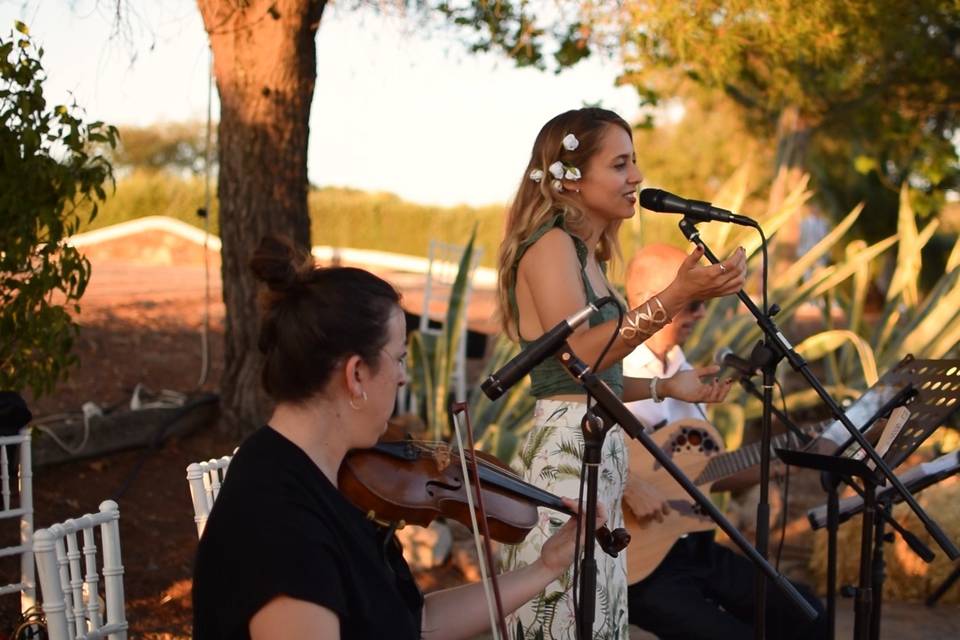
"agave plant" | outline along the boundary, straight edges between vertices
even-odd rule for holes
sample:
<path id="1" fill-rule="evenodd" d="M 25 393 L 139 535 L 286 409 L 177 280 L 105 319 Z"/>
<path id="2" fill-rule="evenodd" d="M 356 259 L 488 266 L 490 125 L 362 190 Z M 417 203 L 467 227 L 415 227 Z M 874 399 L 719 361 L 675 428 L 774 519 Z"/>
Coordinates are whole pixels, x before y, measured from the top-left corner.
<path id="1" fill-rule="evenodd" d="M 807 362 L 822 364 L 827 390 L 839 400 L 857 396 L 909 352 L 919 358 L 940 358 L 956 352 L 960 334 L 960 242 L 953 248 L 944 275 L 924 298 L 916 286 L 921 265 L 920 251 L 936 231 L 936 220 L 919 231 L 905 184 L 902 192 L 897 234 L 871 244 L 846 236 L 864 208 L 858 205 L 811 249 L 790 264 L 770 265 L 769 300 L 782 307 L 774 320 L 787 331 L 800 309 L 820 309 L 824 329 L 800 341 L 794 348 Z M 712 300 L 703 319 L 688 342 L 688 357 L 693 361 L 705 361 L 719 348 L 726 347 L 738 353 L 747 353 L 763 335 L 754 317 L 744 311 L 735 297 Z M 752 273 L 760 272 L 760 236 L 728 225 L 704 225 L 700 234 L 717 255 L 726 255 L 738 244 L 746 249 Z M 735 445 L 745 421 L 760 415 L 760 402 L 735 390 L 726 404 L 712 407 L 714 421 Z M 878 320 L 865 318 L 866 297 L 871 280 L 882 272 L 881 260 L 896 246 L 897 254 L 884 309 Z M 789 194 L 780 208 L 766 213 L 759 221 L 767 237 L 772 239 L 787 220 L 798 213 L 811 196 L 805 179 Z M 734 174 L 714 200 L 733 210 L 740 209 L 747 192 L 746 173 Z M 790 410 L 815 405 L 819 400 L 813 391 L 805 388 L 788 393 L 785 402 Z M 784 361 L 777 375 L 781 380 L 790 368 Z M 842 326 L 836 326 L 835 316 L 843 318 Z M 760 299 L 751 285 L 754 300 Z"/>
<path id="2" fill-rule="evenodd" d="M 428 432 L 433 440 L 449 440 L 452 436 L 449 418 L 449 406 L 452 395 L 451 380 L 461 333 L 453 329 L 465 323 L 469 266 L 473 260 L 476 231 L 475 227 L 460 259 L 457 275 L 451 290 L 446 317 L 439 334 L 412 331 L 409 340 L 411 391 L 417 399 L 417 406 L 422 407 Z M 523 379 L 495 402 L 490 401 L 476 386 L 468 391 L 468 408 L 475 439 L 479 448 L 495 455 L 502 460 L 510 460 L 521 438 L 531 426 L 534 402 L 529 393 L 529 380 Z M 480 379 L 484 379 L 515 356 L 519 351 L 518 345 L 499 335 Z"/>
<path id="3" fill-rule="evenodd" d="M 464 324 L 466 316 L 466 295 L 476 236 L 476 224 L 461 256 L 456 277 L 451 289 L 446 316 L 441 330 L 438 334 L 415 331 L 410 334 L 408 350 L 410 357 L 410 388 L 417 401 L 415 405 L 424 408 L 426 425 L 431 438 L 435 440 L 446 439 L 449 433 L 448 405 L 451 394 L 451 382 L 457 353 L 460 347 L 461 333 L 458 329 Z"/>
<path id="4" fill-rule="evenodd" d="M 530 382 L 529 377 L 525 377 L 494 402 L 488 399 L 479 387 L 474 387 L 469 395 L 469 407 L 475 439 L 479 448 L 494 455 L 501 460 L 508 461 L 512 460 L 522 439 L 533 425 L 533 415 L 535 400 L 529 392 Z M 502 335 L 499 335 L 481 376 L 481 380 L 504 365 L 519 353 L 519 346 Z"/>

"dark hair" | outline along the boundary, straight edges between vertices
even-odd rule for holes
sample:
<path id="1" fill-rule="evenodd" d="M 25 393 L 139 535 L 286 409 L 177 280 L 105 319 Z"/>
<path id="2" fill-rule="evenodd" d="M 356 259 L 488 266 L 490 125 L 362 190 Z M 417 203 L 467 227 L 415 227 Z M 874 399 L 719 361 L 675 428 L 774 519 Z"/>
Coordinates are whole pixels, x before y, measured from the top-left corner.
<path id="1" fill-rule="evenodd" d="M 376 371 L 380 353 L 388 340 L 388 324 L 390 316 L 399 303 L 400 296 L 394 287 L 382 279 L 362 269 L 346 267 L 316 268 L 310 254 L 297 250 L 288 240 L 268 235 L 263 239 L 250 264 L 253 274 L 269 288 L 262 297 L 262 313 L 258 346 L 265 357 L 261 381 L 266 392 L 276 401 L 300 401 L 325 388 L 337 364 L 345 358 L 355 354 Z"/>

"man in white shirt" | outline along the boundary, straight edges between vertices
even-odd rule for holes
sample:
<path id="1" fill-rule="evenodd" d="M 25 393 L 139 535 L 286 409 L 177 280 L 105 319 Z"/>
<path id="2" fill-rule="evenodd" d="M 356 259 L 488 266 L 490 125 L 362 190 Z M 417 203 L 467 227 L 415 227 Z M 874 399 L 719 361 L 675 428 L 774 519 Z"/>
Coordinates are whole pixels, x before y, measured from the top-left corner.
<path id="1" fill-rule="evenodd" d="M 629 622 L 655 634 L 661 639 L 703 640 L 753 637 L 754 566 L 748 559 L 714 542 L 712 531 L 688 534 L 679 539 L 649 576 L 631 585 L 628 590 Z M 695 323 L 706 315 L 704 304 L 694 302 L 675 316 L 672 321 L 623 360 L 624 376 L 667 378 L 679 370 L 691 368 L 681 348 L 692 333 Z M 686 254 L 678 248 L 665 245 L 651 245 L 639 250 L 628 266 L 626 291 L 629 304 L 632 308 L 666 287 L 675 275 Z M 768 588 L 767 637 L 773 640 L 824 638 L 828 636 L 824 615 L 811 624 L 776 588 Z M 702 406 L 667 398 L 659 402 L 650 400 L 628 403 L 629 408 L 649 432 L 682 418 L 707 419 Z M 629 463 L 628 480 L 624 498 L 625 509 L 633 510 L 642 526 L 655 526 L 669 510 L 658 491 L 639 478 L 633 465 Z M 796 585 L 807 600 L 822 613 L 823 607 L 814 594 L 804 587 Z M 641 532 L 626 553 L 641 552 L 643 537 Z M 639 445 L 630 441 L 631 456 L 636 456 Z"/>
<path id="2" fill-rule="evenodd" d="M 625 376 L 644 378 L 668 378 L 678 371 L 691 369 L 681 347 L 692 333 L 695 323 L 705 316 L 705 306 L 703 301 L 693 301 L 676 315 L 671 322 L 638 347 L 623 360 L 623 372 Z M 685 255 L 680 249 L 666 245 L 650 245 L 639 251 L 628 265 L 626 291 L 629 307 L 633 308 L 665 288 L 672 282 L 680 265 L 677 256 L 682 261 Z M 681 418 L 694 418 L 706 420 L 706 416 L 701 405 L 668 398 L 659 403 L 648 401 L 626 403 L 648 431 Z"/>

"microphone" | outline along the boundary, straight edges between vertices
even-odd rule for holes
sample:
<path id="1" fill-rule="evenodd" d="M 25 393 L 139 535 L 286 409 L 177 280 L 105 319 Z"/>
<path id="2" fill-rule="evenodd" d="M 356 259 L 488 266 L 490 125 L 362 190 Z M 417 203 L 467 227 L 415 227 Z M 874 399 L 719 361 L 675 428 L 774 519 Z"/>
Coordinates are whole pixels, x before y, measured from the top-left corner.
<path id="1" fill-rule="evenodd" d="M 759 368 L 749 361 L 736 355 L 728 348 L 723 348 L 717 352 L 714 359 L 716 364 L 735 370 L 743 376 L 750 377 L 755 376 Z"/>
<path id="2" fill-rule="evenodd" d="M 660 189 L 647 188 L 640 191 L 639 199 L 642 206 L 648 210 L 665 213 L 676 213 L 684 215 L 699 222 L 717 221 L 749 226 L 756 226 L 755 221 L 748 217 L 736 214 L 703 201 L 686 199 Z"/>
<path id="3" fill-rule="evenodd" d="M 555 353 L 578 326 L 587 320 L 609 298 L 603 298 L 573 313 L 535 341 L 501 368 L 489 376 L 481 385 L 482 391 L 492 400 L 496 400 L 523 377 L 533 368 Z"/>

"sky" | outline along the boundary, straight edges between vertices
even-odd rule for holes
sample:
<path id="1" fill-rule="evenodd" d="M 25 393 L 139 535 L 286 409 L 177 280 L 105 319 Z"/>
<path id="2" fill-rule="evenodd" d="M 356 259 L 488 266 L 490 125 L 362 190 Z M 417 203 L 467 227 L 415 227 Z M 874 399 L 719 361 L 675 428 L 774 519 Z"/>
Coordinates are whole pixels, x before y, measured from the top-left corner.
<path id="1" fill-rule="evenodd" d="M 418 35 L 408 20 L 379 16 L 367 11 L 351 11 L 333 6 L 326 11 L 318 35 L 318 80 L 311 113 L 308 175 L 312 184 L 392 192 L 414 202 L 447 206 L 463 203 L 476 206 L 507 202 L 518 185 L 537 131 L 549 118 L 565 110 L 597 102 L 631 120 L 638 116 L 636 93 L 630 88 L 613 86 L 619 69 L 612 60 L 590 59 L 560 74 L 517 68 L 497 54 L 471 55 L 451 34 Z M 0 33 L 8 34 L 15 20 L 23 20 L 44 49 L 47 100 L 58 104 L 72 95 L 92 120 L 140 126 L 172 121 L 205 120 L 207 114 L 209 49 L 195 0 L 127 0 L 123 5 L 138 12 L 131 45 L 112 36 L 114 0 L 0 0 Z M 218 110 L 214 88 L 213 116 Z"/>

